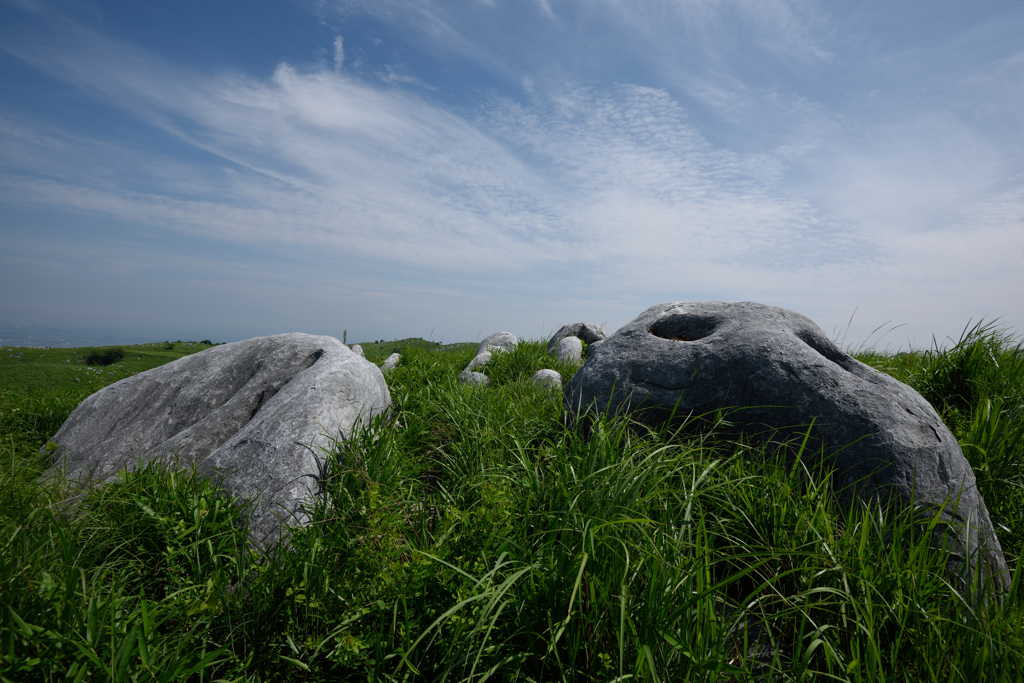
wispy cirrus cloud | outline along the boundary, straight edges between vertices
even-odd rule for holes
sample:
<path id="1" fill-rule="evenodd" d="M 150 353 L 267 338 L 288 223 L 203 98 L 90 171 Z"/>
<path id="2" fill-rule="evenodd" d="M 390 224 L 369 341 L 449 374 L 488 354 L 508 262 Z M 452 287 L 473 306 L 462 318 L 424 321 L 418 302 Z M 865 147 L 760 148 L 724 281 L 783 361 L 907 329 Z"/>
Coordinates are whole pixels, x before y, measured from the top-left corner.
<path id="1" fill-rule="evenodd" d="M 231 163 L 227 171 L 204 170 L 207 197 L 176 184 L 168 193 L 166 179 L 157 176 L 151 192 L 108 191 L 83 179 L 6 181 L 10 197 L 118 214 L 127 220 L 156 220 L 164 226 L 230 239 L 330 244 L 426 266 L 522 269 L 539 262 L 585 260 L 602 263 L 660 246 L 700 245 L 701 259 L 736 259 L 769 243 L 785 244 L 785 233 L 817 221 L 806 202 L 777 195 L 781 162 L 767 155 L 745 157 L 713 147 L 687 120 L 681 108 L 663 90 L 626 85 L 607 89 L 569 88 L 529 107 L 498 97 L 467 120 L 403 90 L 376 87 L 328 68 L 303 72 L 282 63 L 269 79 L 231 75 L 212 77 L 175 69 L 152 56 L 80 32 L 77 51 L 68 44 L 19 55 L 44 70 L 129 109 L 173 135 Z M 19 156 L 46 160 L 38 147 Z M 120 164 L 110 149 L 109 168 Z"/>
<path id="2" fill-rule="evenodd" d="M 619 324 L 654 298 L 754 298 L 844 318 L 864 302 L 912 317 L 933 330 L 943 315 L 960 320 L 998 279 L 1021 284 L 1020 245 L 1024 151 L 1007 134 L 1020 124 L 1019 90 L 1007 87 L 1024 72 L 1024 53 L 984 55 L 979 36 L 957 34 L 979 59 L 942 74 L 924 70 L 939 44 L 895 45 L 874 34 L 844 33 L 838 27 L 863 27 L 863 17 L 810 0 L 742 2 L 477 3 L 455 10 L 445 3 L 391 1 L 320 3 L 322 13 L 344 19 L 325 41 L 319 64 L 279 63 L 271 73 L 188 68 L 168 58 L 64 19 L 28 31 L 0 30 L 0 49 L 29 66 L 164 134 L 159 142 L 76 128 L 74 121 L 40 122 L 10 107 L 0 110 L 0 196 L 8 206 L 43 206 L 155 227 L 189 240 L 243 245 L 270 253 L 313 251 L 361 267 L 377 292 L 428 301 L 426 281 L 437 300 L 471 290 L 480 302 L 552 296 L 564 307 L 605 305 Z M 406 42 L 375 63 L 350 23 L 367 16 Z M 995 312 L 1024 310 L 1007 295 L 988 295 Z"/>

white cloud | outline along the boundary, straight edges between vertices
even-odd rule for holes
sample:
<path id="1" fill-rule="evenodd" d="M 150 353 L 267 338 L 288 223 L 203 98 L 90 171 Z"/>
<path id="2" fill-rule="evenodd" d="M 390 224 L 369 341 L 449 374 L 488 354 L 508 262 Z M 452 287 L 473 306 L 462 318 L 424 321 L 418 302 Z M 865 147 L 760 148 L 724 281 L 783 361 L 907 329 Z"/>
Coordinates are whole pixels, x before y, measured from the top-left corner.
<path id="1" fill-rule="evenodd" d="M 89 92 L 217 159 L 216 163 L 131 144 L 115 135 L 95 137 L 7 114 L 0 122 L 0 194 L 7 205 L 45 205 L 157 227 L 195 239 L 216 240 L 290 253 L 305 249 L 370 264 L 381 273 L 372 290 L 417 307 L 430 296 L 505 302 L 555 297 L 567 306 L 603 306 L 615 325 L 659 298 L 756 298 L 808 312 L 829 330 L 859 306 L 865 327 L 889 318 L 941 333 L 983 313 L 1024 315 L 1012 293 L 1024 286 L 1022 149 L 1006 132 L 1020 123 L 1019 91 L 1008 87 L 1024 69 L 1021 55 L 1000 59 L 996 70 L 967 65 L 928 97 L 899 95 L 914 71 L 887 82 L 884 70 L 850 71 L 848 45 L 828 39 L 835 25 L 818 2 L 697 2 L 669 4 L 625 2 L 603 4 L 593 25 L 621 18 L 616 46 L 644 34 L 628 57 L 651 53 L 641 80 L 660 86 L 566 78 L 563 73 L 531 69 L 532 54 L 517 63 L 487 46 L 489 34 L 438 3 L 383 2 L 359 8 L 387 21 L 415 24 L 435 49 L 460 53 L 510 78 L 510 95 L 485 85 L 475 104 L 446 105 L 444 86 L 424 83 L 395 66 L 369 67 L 364 80 L 345 65 L 345 41 L 335 37 L 333 68 L 280 64 L 270 76 L 196 73 L 77 28 L 46 41 L 5 37 L 3 49 L 50 75 Z M 851 76 L 839 95 L 797 83 L 795 63 L 808 72 Z M 757 49 L 740 51 L 734 43 L 748 39 Z M 762 74 L 789 64 L 767 82 Z M 501 13 L 500 3 L 479 12 Z"/>
<path id="2" fill-rule="evenodd" d="M 334 50 L 333 57 L 334 70 L 337 74 L 342 69 L 345 59 L 345 53 L 343 43 L 343 38 L 339 36 L 334 37 L 333 46 Z"/>

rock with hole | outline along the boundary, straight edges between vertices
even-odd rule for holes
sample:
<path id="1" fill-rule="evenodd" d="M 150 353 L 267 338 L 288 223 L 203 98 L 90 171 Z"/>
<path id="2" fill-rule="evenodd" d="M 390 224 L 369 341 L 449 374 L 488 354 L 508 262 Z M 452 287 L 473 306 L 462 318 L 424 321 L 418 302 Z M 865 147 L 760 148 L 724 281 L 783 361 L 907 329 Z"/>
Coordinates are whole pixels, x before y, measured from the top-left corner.
<path id="1" fill-rule="evenodd" d="M 948 567 L 962 584 L 978 575 L 1006 588 L 1009 584 L 1005 560 L 970 466 L 955 439 L 931 405 L 912 388 L 852 358 L 837 347 L 809 318 L 789 310 L 750 302 L 695 301 L 666 303 L 652 306 L 597 347 L 567 385 L 563 396 L 567 409 L 576 413 L 627 413 L 647 422 L 663 422 L 671 416 L 678 420 L 733 408 L 728 419 L 749 434 L 799 437 L 809 429 L 810 443 L 805 453 L 817 453 L 835 473 L 833 481 L 841 500 L 848 504 L 856 498 L 885 500 L 906 508 L 912 505 L 935 510 L 951 530 L 943 537 L 952 551 Z"/>
<path id="2" fill-rule="evenodd" d="M 82 486 L 111 480 L 119 471 L 158 459 L 172 469 L 194 467 L 211 474 L 230 495 L 256 501 L 248 521 L 251 541 L 264 548 L 272 547 L 287 527 L 308 523 L 308 508 L 321 493 L 320 484 L 326 464 L 325 450 L 348 437 L 358 421 L 366 423 L 391 407 L 390 395 L 380 370 L 332 337 L 290 333 L 219 345 L 112 384 L 87 398 L 67 419 L 51 441 L 57 445 L 53 467 L 44 477 L 64 476 Z"/>

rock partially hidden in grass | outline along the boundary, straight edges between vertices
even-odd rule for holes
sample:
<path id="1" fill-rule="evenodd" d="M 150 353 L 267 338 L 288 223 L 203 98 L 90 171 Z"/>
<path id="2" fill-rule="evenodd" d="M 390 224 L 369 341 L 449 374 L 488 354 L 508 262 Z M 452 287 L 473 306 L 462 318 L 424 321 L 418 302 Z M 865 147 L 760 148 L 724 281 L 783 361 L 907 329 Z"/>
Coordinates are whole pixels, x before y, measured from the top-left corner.
<path id="1" fill-rule="evenodd" d="M 562 386 L 562 377 L 557 371 L 550 369 L 540 369 L 530 378 L 537 384 L 555 390 L 560 390 Z"/>
<path id="2" fill-rule="evenodd" d="M 387 371 L 392 369 L 397 366 L 399 362 L 401 357 L 399 353 L 393 353 L 386 358 L 381 367 L 381 371 Z"/>
<path id="3" fill-rule="evenodd" d="M 477 354 L 464 369 L 464 373 L 472 372 L 478 368 L 487 365 L 490 361 L 492 357 L 492 353 L 488 350 L 484 350 Z"/>
<path id="4" fill-rule="evenodd" d="M 795 439 L 797 445 L 808 435 L 802 461 L 813 468 L 812 453 L 835 472 L 833 479 L 843 501 L 850 504 L 855 498 L 894 501 L 905 509 L 915 505 L 925 515 L 936 515 L 951 550 L 948 568 L 962 585 L 973 578 L 993 579 L 997 586 L 1009 587 L 1007 565 L 972 470 L 955 438 L 931 405 L 913 389 L 843 353 L 808 317 L 785 309 L 748 302 L 671 302 L 651 307 L 599 346 L 567 385 L 564 400 L 568 411 L 627 413 L 655 423 L 729 410 L 727 419 L 748 434 Z"/>
<path id="5" fill-rule="evenodd" d="M 488 336 L 478 345 L 477 355 L 485 351 L 496 349 L 508 351 L 514 349 L 518 344 L 518 339 L 513 333 L 505 331 L 499 331 Z"/>
<path id="6" fill-rule="evenodd" d="M 222 486 L 234 496 L 258 500 L 248 521 L 253 542 L 267 548 L 280 537 L 283 525 L 304 524 L 309 520 L 306 508 L 319 493 L 325 461 L 324 450 L 347 438 L 357 421 L 367 421 L 390 408 L 391 398 L 380 370 L 331 337 L 293 333 L 253 339 L 217 346 L 112 384 L 87 398 L 69 417 L 51 440 L 55 445 L 53 468 L 45 476 L 63 475 L 81 484 L 110 480 L 121 470 L 158 459 L 177 469 L 194 465 L 215 475 Z"/>
<path id="7" fill-rule="evenodd" d="M 559 346 L 559 341 L 564 338 L 570 336 L 579 338 L 583 342 L 589 345 L 600 342 L 606 339 L 607 335 L 603 328 L 593 323 L 585 322 L 576 322 L 564 325 L 555 332 L 549 340 L 547 350 L 551 353 L 555 353 Z"/>
<path id="8" fill-rule="evenodd" d="M 469 371 L 463 371 L 459 377 L 460 382 L 471 385 L 476 386 L 480 385 L 484 386 L 488 386 L 490 382 L 489 378 L 484 373 Z"/>
<path id="9" fill-rule="evenodd" d="M 578 337 L 572 336 L 567 336 L 559 340 L 557 348 L 557 356 L 559 360 L 571 362 L 579 362 L 582 360 L 583 350 L 582 342 Z"/>

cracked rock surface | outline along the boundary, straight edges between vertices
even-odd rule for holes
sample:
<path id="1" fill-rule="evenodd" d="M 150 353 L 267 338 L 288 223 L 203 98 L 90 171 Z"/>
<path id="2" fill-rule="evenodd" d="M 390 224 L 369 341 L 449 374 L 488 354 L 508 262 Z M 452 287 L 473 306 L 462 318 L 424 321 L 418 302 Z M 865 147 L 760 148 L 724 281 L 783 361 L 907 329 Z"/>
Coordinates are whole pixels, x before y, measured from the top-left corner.
<path id="1" fill-rule="evenodd" d="M 565 408 L 575 413 L 602 411 L 631 413 L 647 421 L 664 421 L 675 407 L 677 418 L 739 407 L 727 419 L 749 433 L 765 433 L 776 428 L 798 438 L 813 423 L 808 453 L 824 454 L 827 464 L 836 468 L 834 483 L 846 504 L 855 497 L 894 500 L 899 504 L 933 506 L 952 527 L 945 537 L 953 551 L 948 567 L 962 583 L 978 569 L 1007 588 L 1010 583 L 1005 560 L 972 471 L 958 443 L 932 406 L 911 388 L 843 353 L 809 318 L 789 310 L 750 302 L 693 301 L 664 303 L 651 307 L 599 345 L 565 387 Z"/>
<path id="2" fill-rule="evenodd" d="M 118 471 L 157 459 L 176 469 L 195 466 L 214 475 L 224 489 L 233 496 L 258 500 L 248 521 L 251 540 L 264 548 L 276 542 L 285 527 L 309 522 L 304 509 L 320 492 L 320 479 L 326 461 L 321 448 L 330 449 L 333 439 L 346 440 L 358 419 L 366 422 L 390 407 L 391 399 L 380 369 L 331 337 L 292 333 L 253 339 L 217 346 L 112 384 L 87 398 L 68 418 L 51 441 L 57 444 L 53 467 L 44 477 L 60 473 L 83 485 L 110 480 Z"/>

